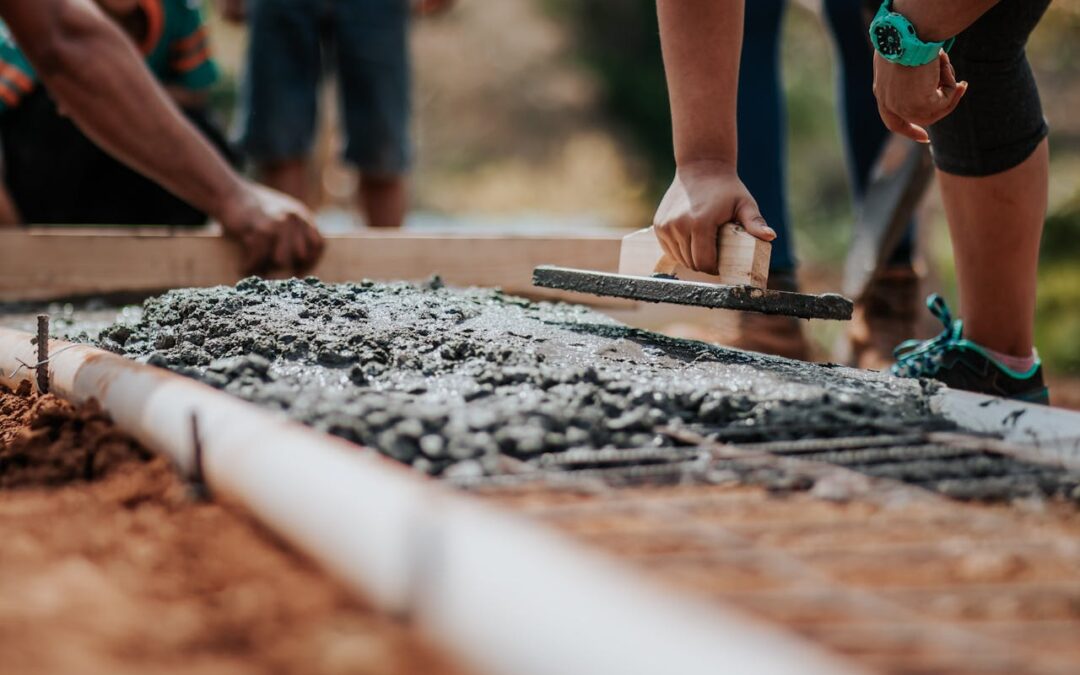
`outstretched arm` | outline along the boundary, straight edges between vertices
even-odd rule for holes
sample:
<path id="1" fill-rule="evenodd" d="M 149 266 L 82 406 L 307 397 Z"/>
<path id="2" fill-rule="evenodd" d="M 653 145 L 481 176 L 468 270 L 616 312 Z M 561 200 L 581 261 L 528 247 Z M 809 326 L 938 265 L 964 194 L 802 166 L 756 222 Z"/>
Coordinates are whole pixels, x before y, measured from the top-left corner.
<path id="1" fill-rule="evenodd" d="M 673 121 L 673 136 L 677 173 L 654 218 L 655 231 L 665 251 L 682 265 L 703 272 L 717 274 L 717 240 L 719 227 L 730 222 L 739 222 L 751 234 L 767 241 L 777 236 L 766 224 L 755 201 L 736 175 L 737 139 L 736 128 L 737 90 L 744 6 L 742 0 L 657 0 L 663 54 Z"/>
<path id="2" fill-rule="evenodd" d="M 315 262 L 323 245 L 304 208 L 285 197 L 254 187 L 232 171 L 205 139 L 186 121 L 148 71 L 128 39 L 100 12 L 92 0 L 0 0 L 0 13 L 60 106 L 88 136 L 110 153 L 220 221 L 226 232 L 244 245 L 247 265 L 254 272 L 272 266 L 301 269 Z"/>

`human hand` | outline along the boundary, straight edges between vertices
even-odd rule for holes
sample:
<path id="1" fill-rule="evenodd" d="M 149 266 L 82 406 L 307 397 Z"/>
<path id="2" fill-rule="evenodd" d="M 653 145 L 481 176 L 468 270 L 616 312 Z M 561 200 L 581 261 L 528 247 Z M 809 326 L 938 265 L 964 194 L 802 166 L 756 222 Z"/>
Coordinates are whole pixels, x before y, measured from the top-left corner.
<path id="1" fill-rule="evenodd" d="M 234 23 L 243 23 L 246 19 L 247 13 L 246 0 L 217 0 L 219 10 L 225 20 Z"/>
<path id="2" fill-rule="evenodd" d="M 423 16 L 428 16 L 437 14 L 449 10 L 456 0 L 413 0 L 413 11 L 416 15 Z"/>
<path id="3" fill-rule="evenodd" d="M 245 274 L 263 274 L 273 269 L 301 272 L 308 270 L 319 260 L 324 247 L 324 240 L 313 224 L 313 217 L 306 207 L 292 198 L 268 188 L 245 183 L 240 194 L 226 203 L 219 218 L 226 236 L 238 242 L 243 250 L 243 270 Z"/>
<path id="4" fill-rule="evenodd" d="M 954 70 L 946 52 L 942 49 L 937 60 L 921 67 L 908 67 L 892 63 L 875 53 L 874 60 L 874 92 L 878 102 L 879 113 L 886 127 L 893 131 L 918 142 L 929 143 L 929 136 L 925 128 L 951 114 L 963 97 L 968 87 L 968 82 L 957 82 Z"/>
<path id="5" fill-rule="evenodd" d="M 654 217 L 654 230 L 663 250 L 680 265 L 707 274 L 718 274 L 718 244 L 719 228 L 730 222 L 737 222 L 750 234 L 765 241 L 776 239 L 776 232 L 766 224 L 754 199 L 738 177 L 734 167 L 725 162 L 698 161 L 680 165 L 672 184 L 665 195 Z"/>

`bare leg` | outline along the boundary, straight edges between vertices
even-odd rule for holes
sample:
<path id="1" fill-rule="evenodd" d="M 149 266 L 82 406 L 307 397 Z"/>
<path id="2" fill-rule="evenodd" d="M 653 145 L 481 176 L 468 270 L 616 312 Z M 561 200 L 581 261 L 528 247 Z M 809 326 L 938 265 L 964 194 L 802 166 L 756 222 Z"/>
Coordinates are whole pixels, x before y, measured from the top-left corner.
<path id="1" fill-rule="evenodd" d="M 296 159 L 269 163 L 259 166 L 257 172 L 260 182 L 267 186 L 285 193 L 303 202 L 310 207 L 313 206 L 310 193 L 308 174 L 308 163 L 306 159 Z"/>
<path id="2" fill-rule="evenodd" d="M 965 325 L 965 337 L 987 348 L 1013 356 L 1026 357 L 1032 353 L 1039 246 L 1047 208 L 1049 163 L 1048 145 L 1045 139 L 1029 158 L 1014 168 L 993 176 L 974 178 L 938 173 L 952 240 L 960 291 L 960 306 Z"/>
<path id="3" fill-rule="evenodd" d="M 404 176 L 361 176 L 358 197 L 360 210 L 365 214 L 368 226 L 375 228 L 399 228 L 403 223 L 407 207 L 407 182 Z"/>

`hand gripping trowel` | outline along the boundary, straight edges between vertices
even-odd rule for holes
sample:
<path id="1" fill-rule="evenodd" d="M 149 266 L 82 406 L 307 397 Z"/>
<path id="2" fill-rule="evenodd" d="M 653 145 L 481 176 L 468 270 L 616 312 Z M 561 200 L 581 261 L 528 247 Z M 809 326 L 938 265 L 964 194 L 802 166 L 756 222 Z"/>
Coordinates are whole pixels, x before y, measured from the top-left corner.
<path id="1" fill-rule="evenodd" d="M 854 305 L 846 298 L 836 294 L 814 295 L 766 289 L 771 245 L 752 236 L 739 225 L 729 224 L 718 229 L 719 275 L 699 273 L 678 265 L 665 254 L 651 227 L 622 238 L 618 274 L 547 266 L 536 267 L 533 274 L 533 285 L 541 287 L 650 302 L 667 303 L 747 311 L 809 319 L 850 320 Z"/>

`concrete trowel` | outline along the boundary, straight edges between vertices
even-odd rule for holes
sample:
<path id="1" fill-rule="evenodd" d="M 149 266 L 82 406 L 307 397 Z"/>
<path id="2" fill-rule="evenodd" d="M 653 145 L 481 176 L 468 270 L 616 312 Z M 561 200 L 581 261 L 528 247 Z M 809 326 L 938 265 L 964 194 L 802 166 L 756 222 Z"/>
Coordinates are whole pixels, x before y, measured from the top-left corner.
<path id="1" fill-rule="evenodd" d="M 809 319 L 850 320 L 854 304 L 845 297 L 835 294 L 814 295 L 766 289 L 772 245 L 754 237 L 737 224 L 728 224 L 718 229 L 719 274 L 715 275 L 703 274 L 678 265 L 663 250 L 651 227 L 638 231 L 622 238 L 618 272 L 614 273 L 545 266 L 536 267 L 533 274 L 533 284 L 540 287 L 650 302 L 667 303 L 744 311 Z"/>

